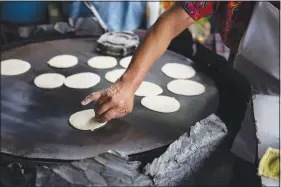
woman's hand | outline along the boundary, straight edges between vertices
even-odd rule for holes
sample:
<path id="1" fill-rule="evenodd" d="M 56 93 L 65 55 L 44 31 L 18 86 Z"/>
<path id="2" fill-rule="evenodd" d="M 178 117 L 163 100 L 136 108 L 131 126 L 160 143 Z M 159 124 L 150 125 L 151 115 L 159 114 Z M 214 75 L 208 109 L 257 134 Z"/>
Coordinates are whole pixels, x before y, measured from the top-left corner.
<path id="1" fill-rule="evenodd" d="M 127 85 L 121 81 L 117 81 L 109 87 L 103 90 L 96 92 L 93 93 L 89 95 L 82 101 L 81 105 L 86 105 L 93 101 L 97 101 L 97 106 L 95 111 L 97 115 L 96 117 L 98 121 L 103 122 L 109 121 L 110 120 L 114 118 L 118 118 L 122 117 L 131 112 L 132 112 L 134 101 L 134 95 L 135 91 L 131 86 Z"/>
<path id="2" fill-rule="evenodd" d="M 153 26 L 148 30 L 144 39 L 139 45 L 129 66 L 126 71 L 119 80 L 108 88 L 104 90 L 93 93 L 86 97 L 81 104 L 86 105 L 92 101 L 97 101 L 97 107 L 95 111 L 97 114 L 97 119 L 102 122 L 108 121 L 114 118 L 122 117 L 131 112 L 133 108 L 134 96 L 136 90 L 145 78 L 151 67 L 154 63 L 166 50 L 172 39 L 179 34 L 195 21 L 188 15 L 181 4 L 174 4 L 171 8 L 161 15 Z"/>

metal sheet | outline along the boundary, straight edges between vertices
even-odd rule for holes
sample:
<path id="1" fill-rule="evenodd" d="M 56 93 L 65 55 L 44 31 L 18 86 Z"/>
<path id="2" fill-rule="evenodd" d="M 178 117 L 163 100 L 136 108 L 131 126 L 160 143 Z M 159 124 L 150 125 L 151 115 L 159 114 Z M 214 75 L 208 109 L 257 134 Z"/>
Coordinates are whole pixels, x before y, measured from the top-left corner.
<path id="1" fill-rule="evenodd" d="M 203 83 L 206 87 L 206 92 L 200 96 L 188 97 L 175 95 L 169 92 L 166 88 L 167 83 L 172 80 L 164 75 L 161 71 L 161 66 L 168 62 L 174 62 L 188 64 L 192 63 L 185 58 L 172 52 L 168 51 L 158 60 L 149 73 L 146 80 L 159 84 L 164 90 L 164 95 L 172 96 L 179 100 L 181 107 L 179 111 L 169 114 L 163 114 L 151 111 L 141 106 L 140 103 L 141 97 L 136 96 L 135 101 L 134 109 L 132 113 L 124 118 L 110 121 L 105 127 L 94 132 L 79 131 L 71 127 L 68 123 L 68 119 L 70 115 L 80 110 L 91 108 L 95 105 L 91 104 L 85 107 L 81 106 L 80 101 L 88 94 L 106 87 L 110 84 L 104 79 L 96 86 L 90 89 L 82 90 L 71 89 L 64 86 L 53 90 L 48 90 L 40 89 L 34 86 L 33 81 L 36 76 L 42 73 L 51 72 L 56 72 L 68 76 L 75 73 L 84 72 L 94 72 L 98 74 L 103 78 L 107 70 L 98 70 L 88 67 L 87 60 L 92 57 L 98 55 L 94 51 L 96 44 L 94 39 L 67 39 L 31 44 L 16 48 L 2 53 L 2 60 L 10 58 L 19 58 L 30 62 L 32 66 L 31 70 L 24 74 L 12 77 L 1 76 L 1 152 L 31 158 L 36 158 L 70 160 L 88 158 L 111 149 L 119 150 L 128 154 L 139 153 L 160 147 L 168 144 L 175 140 L 199 120 L 207 116 L 216 110 L 218 102 L 218 92 L 211 80 L 199 73 L 191 79 Z M 46 62 L 52 57 L 63 53 L 75 55 L 79 58 L 79 62 L 77 66 L 67 69 L 54 69 L 48 66 Z"/>

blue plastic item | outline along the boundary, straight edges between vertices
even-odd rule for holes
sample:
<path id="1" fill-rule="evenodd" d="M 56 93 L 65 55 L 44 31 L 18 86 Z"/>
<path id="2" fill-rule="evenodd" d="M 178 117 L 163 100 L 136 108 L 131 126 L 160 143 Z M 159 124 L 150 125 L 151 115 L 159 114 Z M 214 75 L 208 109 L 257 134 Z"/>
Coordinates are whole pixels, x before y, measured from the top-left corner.
<path id="1" fill-rule="evenodd" d="M 129 31 L 134 30 L 140 27 L 146 10 L 146 2 L 142 1 L 143 2 L 135 2 L 137 1 L 131 2 L 127 1 L 111 2 L 107 1 L 101 2 L 92 1 L 93 4 L 106 24 L 110 32 Z M 76 18 L 81 17 L 89 17 L 94 15 L 91 12 L 87 7 L 82 1 L 78 1 L 74 2 L 64 2 L 63 8 L 64 14 L 68 17 Z"/>
<path id="2" fill-rule="evenodd" d="M 1 15 L 1 21 L 17 24 L 37 24 L 35 23 L 46 21 L 48 8 L 48 2 L 44 1 L 25 1 L 21 2 L 21 1 L 16 2 L 12 1 L 2 1 L 0 6 L 1 10 L 0 9 Z"/>

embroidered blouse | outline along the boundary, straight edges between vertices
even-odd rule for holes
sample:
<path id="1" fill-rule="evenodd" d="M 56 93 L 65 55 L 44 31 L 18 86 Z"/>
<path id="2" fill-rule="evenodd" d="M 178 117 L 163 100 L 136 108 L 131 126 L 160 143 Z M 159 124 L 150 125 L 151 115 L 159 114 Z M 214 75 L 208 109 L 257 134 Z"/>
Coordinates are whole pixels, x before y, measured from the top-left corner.
<path id="1" fill-rule="evenodd" d="M 187 2 L 182 2 L 185 10 L 189 15 L 189 16 L 195 20 L 199 20 L 200 18 L 208 16 L 213 15 L 215 23 L 221 35 L 221 37 L 226 46 L 230 48 L 232 51 L 236 52 L 238 49 L 240 41 L 243 35 L 247 28 L 252 13 L 256 2 L 248 1 L 226 1 L 222 2 L 218 1 L 189 1 Z"/>

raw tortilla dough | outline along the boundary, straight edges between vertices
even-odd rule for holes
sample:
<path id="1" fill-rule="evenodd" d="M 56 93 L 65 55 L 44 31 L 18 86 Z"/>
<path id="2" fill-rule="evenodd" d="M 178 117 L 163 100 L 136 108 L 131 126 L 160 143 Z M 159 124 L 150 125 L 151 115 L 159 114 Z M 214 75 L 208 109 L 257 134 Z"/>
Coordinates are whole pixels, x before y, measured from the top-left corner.
<path id="1" fill-rule="evenodd" d="M 156 84 L 149 82 L 143 81 L 137 90 L 136 89 L 135 95 L 140 96 L 153 96 L 161 94 L 163 91 L 163 89 L 159 86 Z"/>
<path id="2" fill-rule="evenodd" d="M 127 69 L 118 69 L 110 71 L 105 74 L 105 79 L 110 82 L 113 83 L 119 79 L 123 74 L 126 70 Z"/>
<path id="3" fill-rule="evenodd" d="M 38 76 L 34 79 L 34 83 L 37 87 L 41 88 L 50 89 L 61 87 L 63 85 L 65 78 L 66 77 L 62 75 L 57 73 L 46 73 Z"/>
<path id="4" fill-rule="evenodd" d="M 145 107 L 151 110 L 162 113 L 170 113 L 175 112 L 180 109 L 180 104 L 175 98 L 161 95 L 157 95 L 159 96 L 151 96 L 145 97 L 141 100 L 141 104 Z"/>
<path id="5" fill-rule="evenodd" d="M 128 68 L 129 65 L 131 61 L 132 57 L 133 56 L 130 56 L 126 57 L 120 60 L 120 65 L 124 68 Z"/>
<path id="6" fill-rule="evenodd" d="M 102 123 L 95 121 L 94 116 L 95 118 L 95 111 L 92 109 L 88 109 L 86 110 L 80 111 L 75 113 L 71 115 L 69 119 L 69 123 L 75 128 L 79 130 L 90 130 L 92 131 L 101 127 L 105 125 L 107 123 Z"/>
<path id="7" fill-rule="evenodd" d="M 65 86 L 70 87 L 68 88 L 84 89 L 89 88 L 94 86 L 100 82 L 100 76 L 94 73 L 88 72 L 84 72 L 86 73 L 80 73 L 72 75 L 67 77 L 64 82 Z"/>
<path id="8" fill-rule="evenodd" d="M 118 64 L 116 59 L 114 57 L 106 56 L 96 56 L 98 57 L 94 57 L 88 60 L 88 65 L 93 68 L 100 69 L 107 69 L 115 67 Z"/>
<path id="9" fill-rule="evenodd" d="M 78 62 L 78 58 L 72 55 L 58 55 L 60 56 L 56 56 L 52 58 L 48 61 L 48 63 L 51 67 L 58 68 L 69 68 L 75 66 Z"/>
<path id="10" fill-rule="evenodd" d="M 200 95 L 204 93 L 205 91 L 205 86 L 197 82 L 189 80 L 176 80 L 169 82 L 167 86 L 168 90 L 172 92 L 173 93 L 181 95 L 190 96 Z"/>
<path id="11" fill-rule="evenodd" d="M 166 63 L 162 68 L 162 72 L 166 75 L 172 78 L 179 79 L 185 79 L 193 77 L 195 74 L 195 70 L 191 67 L 183 64 L 175 63 Z"/>
<path id="12" fill-rule="evenodd" d="M 22 74 L 28 71 L 31 67 L 31 66 L 28 62 L 18 59 L 9 59 L 7 60 L 1 61 L 1 75 L 13 76 L 16 75 Z"/>

